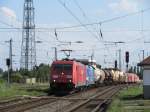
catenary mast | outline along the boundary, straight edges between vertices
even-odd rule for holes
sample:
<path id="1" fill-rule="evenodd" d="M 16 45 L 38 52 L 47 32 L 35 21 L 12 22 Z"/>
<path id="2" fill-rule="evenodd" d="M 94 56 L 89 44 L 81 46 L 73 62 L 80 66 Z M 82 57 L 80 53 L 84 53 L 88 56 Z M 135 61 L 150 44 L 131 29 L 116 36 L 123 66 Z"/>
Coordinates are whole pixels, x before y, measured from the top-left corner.
<path id="1" fill-rule="evenodd" d="M 36 49 L 35 34 L 35 29 L 34 14 L 35 16 L 34 11 L 33 0 L 25 0 L 24 5 L 23 20 L 23 27 L 22 38 L 21 53 L 21 60 L 20 64 L 22 69 L 30 70 L 33 69 L 33 68 L 36 64 Z"/>

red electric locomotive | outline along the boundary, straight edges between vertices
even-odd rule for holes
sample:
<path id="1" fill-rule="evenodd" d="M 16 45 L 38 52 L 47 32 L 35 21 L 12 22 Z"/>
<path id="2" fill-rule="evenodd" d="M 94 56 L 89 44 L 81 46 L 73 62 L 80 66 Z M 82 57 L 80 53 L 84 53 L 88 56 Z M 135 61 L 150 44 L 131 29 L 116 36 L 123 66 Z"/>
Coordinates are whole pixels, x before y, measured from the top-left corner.
<path id="1" fill-rule="evenodd" d="M 51 90 L 56 92 L 58 91 L 60 91 L 58 92 L 63 91 L 67 92 L 72 90 L 76 88 L 80 88 L 84 86 L 85 86 L 86 82 L 86 69 L 85 65 L 84 65 L 79 62 L 73 61 L 75 60 L 57 60 L 52 63 L 51 69 L 50 84 Z"/>

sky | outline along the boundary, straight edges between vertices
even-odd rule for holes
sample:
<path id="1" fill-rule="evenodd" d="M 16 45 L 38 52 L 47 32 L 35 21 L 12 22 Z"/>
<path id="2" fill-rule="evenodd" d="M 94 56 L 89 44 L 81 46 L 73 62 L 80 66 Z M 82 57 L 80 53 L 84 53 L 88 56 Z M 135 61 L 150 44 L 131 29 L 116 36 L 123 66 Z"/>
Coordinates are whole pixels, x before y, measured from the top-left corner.
<path id="1" fill-rule="evenodd" d="M 119 59 L 118 55 L 121 48 L 121 54 L 122 68 L 126 67 L 125 66 L 125 52 L 129 50 L 130 56 L 130 66 L 135 65 L 142 60 L 142 50 L 146 51 L 145 52 L 145 57 L 150 56 L 150 43 L 143 43 L 150 41 L 150 8 L 150 0 L 34 0 L 35 16 L 35 24 L 36 28 L 41 28 L 40 30 L 36 30 L 35 37 L 37 41 L 42 41 L 42 43 L 36 45 L 37 59 L 37 64 L 43 63 L 50 64 L 54 59 L 54 51 L 53 47 L 57 47 L 58 51 L 58 58 L 61 59 L 66 56 L 59 50 L 64 49 L 72 49 L 71 58 L 84 58 L 88 59 L 94 51 L 94 58 L 97 62 L 97 63 L 102 65 L 102 67 L 114 67 L 114 61 Z M 9 56 L 9 44 L 5 42 L 12 38 L 13 40 L 13 69 L 16 69 L 20 67 L 21 46 L 22 34 L 22 30 L 10 29 L 7 28 L 21 28 L 23 19 L 23 8 L 24 0 L 0 0 L 0 68 L 6 69 L 5 59 Z M 72 45 L 62 45 L 65 43 L 60 43 L 56 40 L 55 35 L 55 28 L 57 33 L 59 40 L 63 41 L 72 42 Z M 104 41 L 111 41 L 115 42 L 122 41 L 126 43 L 120 44 L 113 44 L 107 43 Z M 77 25 L 81 25 L 81 27 L 58 29 L 59 28 L 71 26 L 75 26 Z M 89 24 L 91 23 L 99 23 L 93 25 L 85 26 L 82 24 Z M 77 41 L 81 41 L 84 43 L 74 43 Z M 100 30 L 103 33 L 101 38 Z M 70 11 L 72 14 L 71 16 Z"/>

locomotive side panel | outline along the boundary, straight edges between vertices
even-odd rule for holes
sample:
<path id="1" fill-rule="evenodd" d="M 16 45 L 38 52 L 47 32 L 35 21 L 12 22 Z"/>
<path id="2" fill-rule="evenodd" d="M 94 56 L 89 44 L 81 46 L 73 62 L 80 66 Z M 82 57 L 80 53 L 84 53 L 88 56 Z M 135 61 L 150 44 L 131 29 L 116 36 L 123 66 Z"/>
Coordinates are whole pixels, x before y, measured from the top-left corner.
<path id="1" fill-rule="evenodd" d="M 77 80 L 76 81 L 76 86 L 75 84 L 76 87 L 85 86 L 86 84 L 86 67 L 83 65 L 79 63 L 76 63 L 76 71 L 75 69 L 76 73 L 77 74 L 74 74 Z"/>

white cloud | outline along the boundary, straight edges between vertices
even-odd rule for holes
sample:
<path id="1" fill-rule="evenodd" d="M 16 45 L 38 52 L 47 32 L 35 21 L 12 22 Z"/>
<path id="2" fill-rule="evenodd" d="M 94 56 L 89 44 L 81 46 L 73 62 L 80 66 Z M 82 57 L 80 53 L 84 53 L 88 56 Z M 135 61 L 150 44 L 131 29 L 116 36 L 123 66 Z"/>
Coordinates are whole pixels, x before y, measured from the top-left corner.
<path id="1" fill-rule="evenodd" d="M 138 10 L 138 6 L 137 2 L 136 2 L 132 0 L 133 1 L 129 0 L 121 0 L 118 2 L 110 3 L 109 6 L 114 12 L 123 12 L 121 11 L 130 12 L 134 12 Z"/>
<path id="2" fill-rule="evenodd" d="M 4 15 L 14 19 L 16 19 L 16 13 L 11 9 L 7 7 L 3 6 L 4 7 L 0 7 L 0 10 Z"/>

